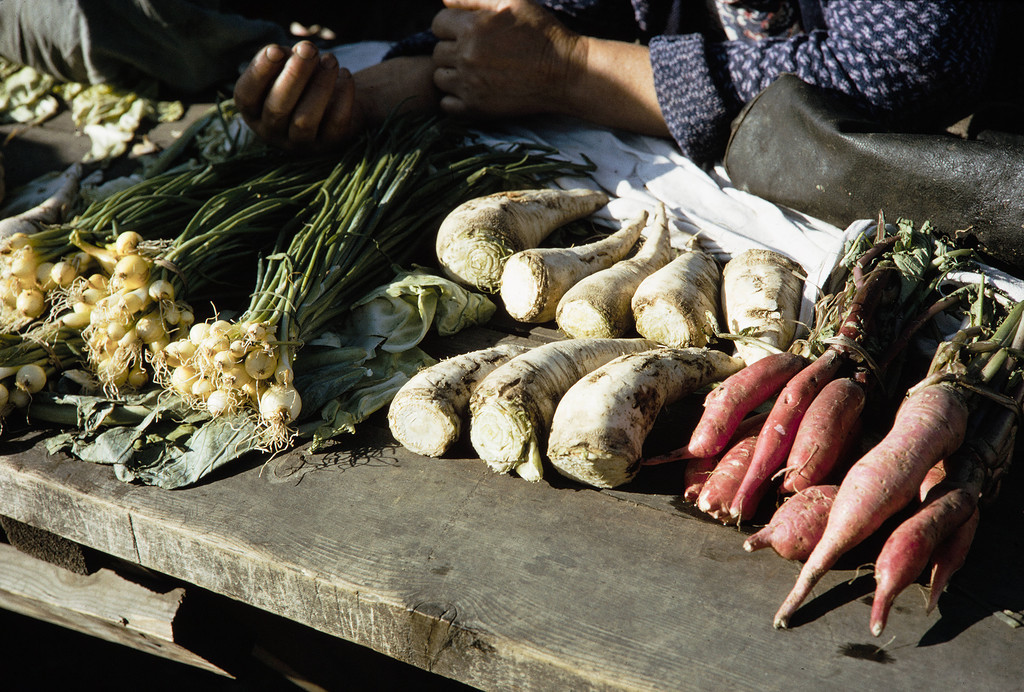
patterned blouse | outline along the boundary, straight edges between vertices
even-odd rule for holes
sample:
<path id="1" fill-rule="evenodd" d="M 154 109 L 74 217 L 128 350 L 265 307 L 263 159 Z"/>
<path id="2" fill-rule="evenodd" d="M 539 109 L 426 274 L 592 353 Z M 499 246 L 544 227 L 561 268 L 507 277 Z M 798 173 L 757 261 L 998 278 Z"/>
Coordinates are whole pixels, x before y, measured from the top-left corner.
<path id="1" fill-rule="evenodd" d="M 961 113 L 980 95 L 995 49 L 1000 3 L 980 0 L 630 0 L 540 0 L 568 26 L 578 32 L 610 39 L 637 40 L 649 46 L 658 100 L 671 133 L 683 153 L 699 163 L 714 160 L 723 154 L 731 122 L 743 105 L 782 73 L 792 73 L 805 81 L 853 96 L 871 115 L 894 122 Z M 396 52 L 414 52 L 423 40 L 411 40 L 396 47 Z"/>

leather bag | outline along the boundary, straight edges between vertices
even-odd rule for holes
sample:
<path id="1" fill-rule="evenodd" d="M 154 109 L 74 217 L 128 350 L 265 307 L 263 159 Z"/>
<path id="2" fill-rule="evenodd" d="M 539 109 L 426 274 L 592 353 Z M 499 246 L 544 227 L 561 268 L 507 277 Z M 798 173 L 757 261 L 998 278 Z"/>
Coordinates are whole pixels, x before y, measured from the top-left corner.
<path id="1" fill-rule="evenodd" d="M 881 212 L 889 222 L 904 217 L 918 224 L 929 220 L 939 233 L 976 249 L 990 261 L 1018 275 L 1024 274 L 1024 139 L 1016 133 L 998 131 L 962 137 L 946 133 L 918 133 L 889 130 L 863 115 L 840 93 L 808 85 L 793 75 L 783 75 L 752 100 L 735 120 L 723 163 L 734 185 L 757 196 L 845 228 L 857 219 L 875 219 Z"/>

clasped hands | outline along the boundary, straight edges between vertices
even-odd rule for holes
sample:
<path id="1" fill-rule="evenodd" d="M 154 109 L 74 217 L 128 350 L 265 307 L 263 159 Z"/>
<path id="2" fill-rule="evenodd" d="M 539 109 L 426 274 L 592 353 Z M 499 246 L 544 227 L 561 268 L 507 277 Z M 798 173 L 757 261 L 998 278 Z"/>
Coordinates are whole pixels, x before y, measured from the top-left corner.
<path id="1" fill-rule="evenodd" d="M 450 115 L 469 118 L 485 118 L 559 111 L 558 104 L 568 98 L 570 85 L 585 62 L 585 42 L 532 0 L 444 0 L 446 6 L 435 16 L 431 28 L 438 40 L 432 55 L 391 59 L 353 74 L 338 63 L 332 54 L 320 51 L 307 40 L 290 47 L 268 45 L 257 54 L 235 84 L 234 100 L 242 116 L 259 137 L 272 145 L 291 150 L 310 150 L 342 144 L 360 131 L 380 121 L 395 108 L 443 111 Z"/>

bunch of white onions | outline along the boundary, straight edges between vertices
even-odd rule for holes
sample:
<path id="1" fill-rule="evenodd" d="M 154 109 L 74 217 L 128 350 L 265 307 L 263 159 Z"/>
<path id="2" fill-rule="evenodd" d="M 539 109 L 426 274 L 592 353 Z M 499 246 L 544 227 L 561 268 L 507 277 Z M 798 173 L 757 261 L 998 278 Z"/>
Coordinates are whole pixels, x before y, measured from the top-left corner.
<path id="1" fill-rule="evenodd" d="M 54 250 L 46 241 L 55 234 L 49 233 L 30 236 L 20 233 L 6 239 L 0 252 L 0 332 L 7 333 L 22 331 L 44 316 L 50 304 L 50 293 L 56 289 L 68 287 L 90 264 L 90 258 L 82 253 L 70 253 L 64 258 L 54 257 Z M 62 250 L 67 248 L 66 241 L 59 245 Z"/>
<path id="2" fill-rule="evenodd" d="M 273 449 L 285 447 L 292 437 L 288 427 L 298 416 L 301 410 L 301 400 L 294 386 L 290 345 L 277 342 L 272 327 L 260 321 L 234 322 L 219 319 L 211 322 L 200 322 L 193 325 L 186 336 L 169 343 L 162 351 L 161 381 L 163 385 L 214 416 L 226 415 L 242 411 L 256 412 L 263 431 L 263 445 Z"/>
<path id="3" fill-rule="evenodd" d="M 152 279 L 153 259 L 138 232 L 129 231 L 118 234 L 113 243 L 103 247 L 91 245 L 72 234 L 73 240 L 102 270 L 73 281 L 62 302 L 66 309 L 59 319 L 65 327 L 80 329 L 85 342 L 89 366 L 105 391 L 114 395 L 127 387 L 136 389 L 145 385 L 151 378 L 146 362 L 155 357 L 182 331 L 186 332 L 194 322 L 193 312 L 186 303 L 175 300 L 174 285 L 162 278 Z"/>

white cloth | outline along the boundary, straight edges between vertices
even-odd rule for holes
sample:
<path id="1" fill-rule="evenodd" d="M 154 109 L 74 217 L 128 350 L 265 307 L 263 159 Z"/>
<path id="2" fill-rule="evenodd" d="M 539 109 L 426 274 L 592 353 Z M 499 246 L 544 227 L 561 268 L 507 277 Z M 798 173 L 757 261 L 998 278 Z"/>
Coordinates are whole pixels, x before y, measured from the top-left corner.
<path id="1" fill-rule="evenodd" d="M 820 289 L 842 255 L 845 242 L 873 229 L 874 220 L 858 220 L 845 229 L 779 206 L 733 187 L 722 165 L 708 173 L 680 154 L 670 140 L 610 130 L 567 118 L 548 117 L 518 120 L 516 124 L 496 124 L 478 133 L 482 140 L 490 143 L 529 142 L 553 147 L 561 156 L 574 161 L 590 160 L 597 166 L 591 182 L 575 178 L 559 182 L 565 187 L 594 187 L 606 191 L 613 199 L 597 216 L 619 222 L 635 217 L 642 208 L 651 213 L 663 202 L 673 231 L 673 245 L 682 248 L 696 233 L 703 249 L 722 261 L 747 248 L 758 247 L 779 251 L 797 261 L 808 272 L 800 321 L 810 325 Z M 333 49 L 340 63 L 354 70 L 379 62 L 389 47 L 388 43 L 372 42 L 347 45 Z M 1015 300 L 1024 299 L 1024 281 L 986 267 L 982 271 Z M 964 274 L 949 278 L 954 282 L 977 282 L 979 274 Z"/>

